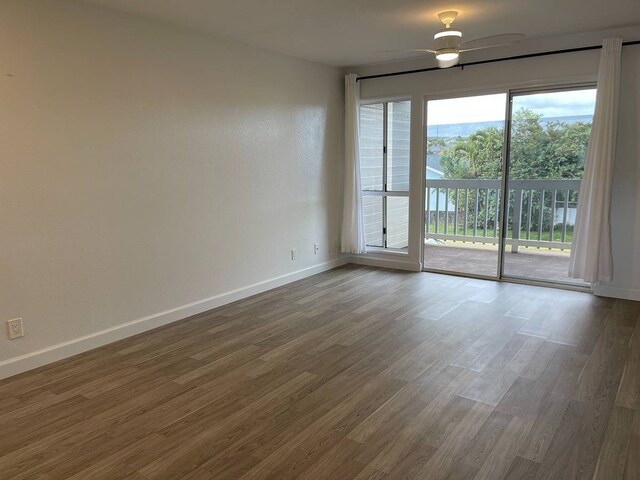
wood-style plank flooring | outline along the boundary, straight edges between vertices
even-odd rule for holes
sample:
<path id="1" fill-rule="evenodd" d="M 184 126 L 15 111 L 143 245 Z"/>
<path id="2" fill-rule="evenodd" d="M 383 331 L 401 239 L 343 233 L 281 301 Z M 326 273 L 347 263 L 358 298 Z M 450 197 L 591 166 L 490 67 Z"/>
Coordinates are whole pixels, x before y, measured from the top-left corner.
<path id="1" fill-rule="evenodd" d="M 338 479 L 579 479 L 640 480 L 640 303 L 600 298 L 583 293 L 422 273 L 408 273 L 348 265 L 197 316 L 0 382 L 0 479 Z"/>

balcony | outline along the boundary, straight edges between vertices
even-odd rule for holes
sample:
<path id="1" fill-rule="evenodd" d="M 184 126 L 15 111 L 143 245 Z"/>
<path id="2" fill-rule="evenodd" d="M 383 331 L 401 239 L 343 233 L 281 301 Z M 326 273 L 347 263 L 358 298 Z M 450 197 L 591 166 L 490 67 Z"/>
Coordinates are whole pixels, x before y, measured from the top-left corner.
<path id="1" fill-rule="evenodd" d="M 428 179 L 426 184 L 425 237 L 425 265 L 429 268 L 457 272 L 495 276 L 497 269 L 499 222 L 499 203 L 502 196 L 500 179 L 466 179 L 462 180 Z M 580 179 L 558 180 L 537 180 L 510 180 L 506 212 L 507 232 L 505 243 L 504 274 L 508 276 L 574 283 L 573 279 L 568 278 L 567 271 L 580 184 Z"/>

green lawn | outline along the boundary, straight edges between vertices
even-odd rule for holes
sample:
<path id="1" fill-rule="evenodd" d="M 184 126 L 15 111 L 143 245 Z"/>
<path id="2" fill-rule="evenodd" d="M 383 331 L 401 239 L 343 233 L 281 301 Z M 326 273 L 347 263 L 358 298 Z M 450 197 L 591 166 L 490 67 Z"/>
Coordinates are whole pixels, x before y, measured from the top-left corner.
<path id="1" fill-rule="evenodd" d="M 463 236 L 464 232 L 464 228 L 460 225 L 458 225 L 457 233 L 454 232 L 454 225 L 450 224 L 447 229 L 446 233 L 451 235 L 455 234 Z M 562 242 L 562 228 L 559 227 L 554 230 L 553 241 Z M 550 231 L 548 230 L 542 232 L 541 241 L 550 241 L 551 235 Z M 566 233 L 565 242 L 570 243 L 572 240 L 572 227 L 568 228 Z M 538 240 L 538 232 L 532 229 L 530 236 L 530 240 Z M 440 222 L 438 227 L 438 233 L 445 234 L 444 223 Z M 427 231 L 427 233 L 435 233 L 435 224 L 432 222 Z M 481 237 L 485 236 L 484 232 L 482 228 L 478 228 L 476 236 Z M 467 228 L 466 232 L 466 236 L 474 236 L 473 228 Z M 527 234 L 526 230 L 522 230 L 520 234 L 520 239 L 527 239 Z M 494 233 L 493 229 L 488 229 L 486 236 L 492 238 L 494 237 Z M 510 228 L 507 232 L 507 238 L 512 238 L 512 231 Z"/>

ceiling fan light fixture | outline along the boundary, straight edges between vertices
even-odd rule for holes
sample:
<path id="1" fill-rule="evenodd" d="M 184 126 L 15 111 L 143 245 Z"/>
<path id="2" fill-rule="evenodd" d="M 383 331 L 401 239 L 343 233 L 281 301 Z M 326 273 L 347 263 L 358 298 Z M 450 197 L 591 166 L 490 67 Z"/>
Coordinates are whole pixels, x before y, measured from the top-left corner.
<path id="1" fill-rule="evenodd" d="M 455 49 L 442 49 L 437 51 L 436 55 L 436 59 L 438 60 L 445 61 L 450 61 L 458 58 L 459 56 L 459 52 Z"/>
<path id="2" fill-rule="evenodd" d="M 459 50 L 461 44 L 462 36 L 461 32 L 452 30 L 444 30 L 437 33 L 434 37 L 435 51 L 448 50 Z"/>
<path id="3" fill-rule="evenodd" d="M 434 35 L 434 39 L 438 39 L 444 37 L 451 36 L 458 37 L 462 38 L 462 32 L 457 30 L 446 29 L 438 32 Z"/>

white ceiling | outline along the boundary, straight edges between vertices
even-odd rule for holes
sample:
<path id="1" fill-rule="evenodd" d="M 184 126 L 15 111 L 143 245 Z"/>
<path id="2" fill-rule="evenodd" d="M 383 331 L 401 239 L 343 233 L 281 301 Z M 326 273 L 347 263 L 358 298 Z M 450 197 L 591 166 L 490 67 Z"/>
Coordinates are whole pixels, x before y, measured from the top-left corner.
<path id="1" fill-rule="evenodd" d="M 640 24 L 640 2 L 636 0 L 478 0 L 449 1 L 430 0 L 84 0 L 90 3 L 164 20 L 196 30 L 240 41 L 244 43 L 314 61 L 339 66 L 352 66 L 407 58 L 416 55 L 401 50 L 416 48 L 431 48 L 433 34 L 441 25 L 435 16 L 437 12 L 449 9 L 460 10 L 460 15 L 455 25 L 462 30 L 466 40 L 501 33 L 524 33 L 530 38 L 535 38 L 593 31 Z"/>

